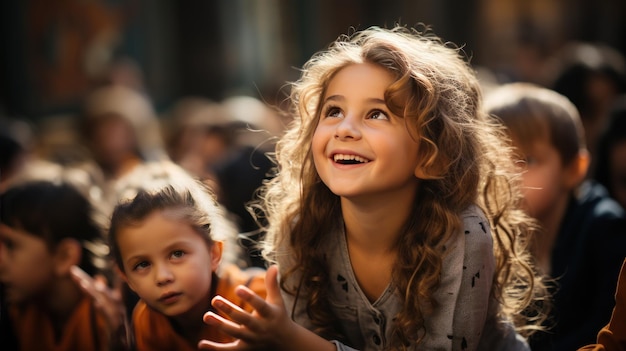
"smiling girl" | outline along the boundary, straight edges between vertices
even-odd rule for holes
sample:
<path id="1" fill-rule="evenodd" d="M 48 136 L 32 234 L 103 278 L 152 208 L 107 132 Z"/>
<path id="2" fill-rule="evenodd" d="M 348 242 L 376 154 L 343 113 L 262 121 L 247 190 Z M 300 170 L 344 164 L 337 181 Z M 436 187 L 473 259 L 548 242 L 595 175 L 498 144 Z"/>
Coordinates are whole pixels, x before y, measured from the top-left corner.
<path id="1" fill-rule="evenodd" d="M 217 296 L 213 304 L 233 320 L 229 321 L 209 311 L 204 320 L 239 339 L 227 344 L 204 341 L 200 347 L 217 350 L 529 350 L 523 337 L 537 326 L 531 315 L 540 320 L 543 312 L 532 310 L 533 302 L 545 288 L 536 274 L 526 246 L 533 222 L 518 207 L 520 197 L 505 135 L 482 111 L 480 85 L 472 69 L 455 48 L 440 41 L 436 36 L 398 26 L 392 29 L 372 28 L 339 38 L 330 48 L 315 55 L 304 67 L 301 78 L 293 84 L 291 95 L 295 120 L 277 146 L 278 175 L 263 189 L 261 206 L 269 222 L 265 250 L 268 260 L 278 264 L 280 284 L 275 266 L 267 270 L 268 293 L 266 301 L 243 287 L 235 291 L 256 310 L 249 314 Z"/>

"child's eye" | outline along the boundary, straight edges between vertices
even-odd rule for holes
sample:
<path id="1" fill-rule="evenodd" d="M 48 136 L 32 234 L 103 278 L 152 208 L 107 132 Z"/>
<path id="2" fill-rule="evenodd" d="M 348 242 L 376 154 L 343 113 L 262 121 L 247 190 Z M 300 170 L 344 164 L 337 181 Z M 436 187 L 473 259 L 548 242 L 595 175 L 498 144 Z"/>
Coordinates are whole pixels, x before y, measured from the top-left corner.
<path id="1" fill-rule="evenodd" d="M 375 110 L 371 112 L 369 116 L 370 119 L 376 119 L 387 120 L 389 119 L 386 113 L 380 110 Z"/>
<path id="2" fill-rule="evenodd" d="M 139 271 L 147 268 L 150 266 L 149 262 L 145 261 L 141 261 L 133 266 L 133 270 L 135 271 Z"/>
<path id="3" fill-rule="evenodd" d="M 532 156 L 527 156 L 525 159 L 526 163 L 526 167 L 528 167 L 536 164 L 537 162 L 537 158 Z"/>
<path id="4" fill-rule="evenodd" d="M 181 250 L 176 250 L 172 252 L 171 255 L 172 258 L 182 258 L 185 254 L 185 252 Z"/>
<path id="5" fill-rule="evenodd" d="M 342 117 L 343 115 L 341 111 L 342 110 L 337 107 L 333 106 L 330 106 L 326 108 L 326 111 L 324 115 L 327 117 Z"/>
<path id="6" fill-rule="evenodd" d="M 13 241 L 8 239 L 3 239 L 5 240 L 0 240 L 0 246 L 4 246 L 10 251 L 14 249 L 15 247 L 15 245 Z"/>

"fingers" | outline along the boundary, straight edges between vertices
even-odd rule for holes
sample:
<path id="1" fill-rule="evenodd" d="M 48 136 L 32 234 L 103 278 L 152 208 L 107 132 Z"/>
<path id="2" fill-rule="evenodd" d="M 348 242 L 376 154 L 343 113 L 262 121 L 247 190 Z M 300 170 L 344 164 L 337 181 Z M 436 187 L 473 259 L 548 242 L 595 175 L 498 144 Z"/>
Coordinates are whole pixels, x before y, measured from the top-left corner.
<path id="1" fill-rule="evenodd" d="M 73 266 L 70 268 L 70 272 L 74 280 L 78 283 L 82 290 L 88 294 L 98 303 L 102 304 L 104 299 L 106 295 L 110 293 L 106 283 L 106 279 L 102 276 L 98 276 L 93 278 L 77 266 Z"/>
<path id="2" fill-rule="evenodd" d="M 239 341 L 235 341 L 230 343 L 217 343 L 212 341 L 206 340 L 201 340 L 198 344 L 198 348 L 202 350 L 238 350 L 237 347 L 239 345 Z"/>
<path id="3" fill-rule="evenodd" d="M 90 295 L 95 298 L 97 294 L 97 290 L 96 288 L 94 279 L 85 272 L 79 267 L 74 265 L 70 269 L 71 277 L 77 282 L 81 289 Z"/>
<path id="4" fill-rule="evenodd" d="M 278 302 L 283 303 L 282 296 L 280 292 L 280 288 L 278 282 L 278 268 L 276 265 L 272 265 L 267 269 L 265 282 L 267 291 L 268 298 L 275 303 Z"/>
<path id="5" fill-rule="evenodd" d="M 221 324 L 234 325 L 237 323 L 236 327 L 240 329 L 239 325 L 243 326 L 251 330 L 259 330 L 258 322 L 260 322 L 251 314 L 224 298 L 218 295 L 212 301 L 213 306 L 228 316 L 233 322 L 225 319 L 215 314 L 208 312 L 205 317 L 214 315 L 219 318 L 213 320 L 222 321 L 224 322 Z M 236 337 L 240 338 L 244 337 L 231 334 Z"/>
<path id="6" fill-rule="evenodd" d="M 240 285 L 235 290 L 236 295 L 251 306 L 262 318 L 268 318 L 273 315 L 273 311 L 271 305 L 266 301 L 250 289 L 244 286 Z"/>
<path id="7" fill-rule="evenodd" d="M 70 268 L 71 277 L 77 282 L 81 289 L 93 299 L 95 307 L 99 310 L 106 316 L 109 326 L 114 330 L 125 324 L 126 319 L 126 315 L 119 291 L 115 291 L 108 288 L 106 278 L 100 275 L 93 278 L 76 265 Z"/>
<path id="8" fill-rule="evenodd" d="M 209 311 L 203 317 L 204 322 L 237 339 L 235 343 L 222 344 L 205 340 L 201 341 L 198 345 L 199 349 L 214 350 L 248 350 L 253 344 L 255 349 L 260 345 L 266 345 L 273 334 L 277 334 L 277 329 L 281 330 L 285 327 L 284 318 L 287 312 L 282 312 L 284 305 L 278 282 L 278 270 L 275 265 L 267 269 L 265 282 L 267 294 L 265 299 L 246 286 L 240 285 L 236 287 L 235 292 L 239 298 L 253 308 L 254 312 L 248 312 L 237 305 L 218 295 L 213 298 L 212 305 L 223 314 L 226 318 Z"/>
<path id="9" fill-rule="evenodd" d="M 221 316 L 215 313 L 211 312 L 207 312 L 203 317 L 204 322 L 207 324 L 217 328 L 221 331 L 237 339 L 244 341 L 250 341 L 254 339 L 255 335 L 252 331 L 245 326 L 244 325 L 240 325 Z"/>

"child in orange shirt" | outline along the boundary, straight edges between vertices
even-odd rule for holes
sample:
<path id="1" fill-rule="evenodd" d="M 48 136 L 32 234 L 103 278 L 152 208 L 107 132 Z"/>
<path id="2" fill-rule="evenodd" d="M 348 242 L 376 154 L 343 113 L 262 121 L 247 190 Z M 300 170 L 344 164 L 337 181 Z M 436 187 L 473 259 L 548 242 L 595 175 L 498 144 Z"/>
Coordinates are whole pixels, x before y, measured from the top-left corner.
<path id="1" fill-rule="evenodd" d="M 220 265 L 224 240 L 220 225 L 223 219 L 216 201 L 208 190 L 175 165 L 167 164 L 164 170 L 166 177 L 159 186 L 142 187 L 130 199 L 121 201 L 113 211 L 109 233 L 111 252 L 123 279 L 141 299 L 133 310 L 132 325 L 137 350 L 197 350 L 198 341 L 205 339 L 222 342 L 232 341 L 231 337 L 203 323 L 203 314 L 211 309 L 210 301 L 216 295 L 226 296 L 243 308 L 250 310 L 234 293 L 234 288 L 239 285 L 245 285 L 261 295 L 265 296 L 264 272 L 259 269 L 257 274 L 242 270 L 234 265 Z"/>
<path id="2" fill-rule="evenodd" d="M 97 247 L 104 247 L 101 227 L 93 218 L 92 206 L 78 189 L 69 183 L 43 180 L 31 180 L 13 184 L 0 195 L 0 279 L 2 286 L 0 293 L 3 305 L 0 309 L 0 337 L 4 350 L 100 351 L 117 348 L 111 341 L 105 318 L 99 312 L 92 301 L 71 278 L 71 267 L 77 265 L 90 276 L 99 273 Z"/>

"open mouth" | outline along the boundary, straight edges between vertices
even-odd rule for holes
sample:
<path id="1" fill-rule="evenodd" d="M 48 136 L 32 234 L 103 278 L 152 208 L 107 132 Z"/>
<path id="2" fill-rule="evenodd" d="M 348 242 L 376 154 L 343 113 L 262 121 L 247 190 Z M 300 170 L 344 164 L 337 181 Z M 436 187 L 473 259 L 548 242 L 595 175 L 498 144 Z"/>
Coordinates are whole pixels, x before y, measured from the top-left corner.
<path id="1" fill-rule="evenodd" d="M 351 154 L 334 154 L 333 157 L 334 162 L 345 165 L 363 164 L 366 163 L 370 162 L 370 160 L 360 156 Z"/>

